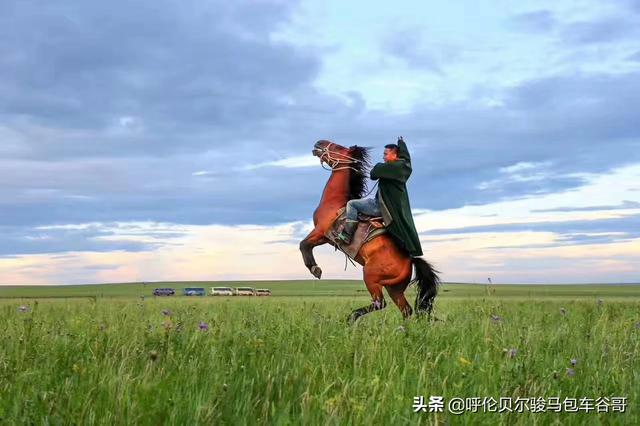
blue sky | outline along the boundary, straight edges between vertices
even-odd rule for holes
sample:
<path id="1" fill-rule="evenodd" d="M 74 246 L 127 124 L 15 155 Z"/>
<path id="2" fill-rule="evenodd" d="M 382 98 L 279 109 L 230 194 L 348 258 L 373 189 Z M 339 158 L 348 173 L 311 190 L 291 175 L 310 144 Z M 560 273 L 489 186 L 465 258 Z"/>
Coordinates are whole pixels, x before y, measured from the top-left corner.
<path id="1" fill-rule="evenodd" d="M 0 4 L 0 284 L 72 283 L 178 279 L 268 279 L 308 277 L 296 245 L 310 229 L 310 219 L 327 176 L 309 152 L 318 138 L 373 147 L 373 159 L 380 160 L 383 146 L 403 134 L 411 151 L 415 168 L 408 187 L 425 254 L 449 281 L 496 282 L 640 282 L 640 80 L 640 1 L 487 2 L 397 2 L 373 5 L 369 2 L 299 1 L 180 2 L 158 1 L 99 3 L 10 1 Z M 321 246 L 317 256 L 328 278 L 359 278 L 358 268 L 343 270 L 344 258 Z"/>

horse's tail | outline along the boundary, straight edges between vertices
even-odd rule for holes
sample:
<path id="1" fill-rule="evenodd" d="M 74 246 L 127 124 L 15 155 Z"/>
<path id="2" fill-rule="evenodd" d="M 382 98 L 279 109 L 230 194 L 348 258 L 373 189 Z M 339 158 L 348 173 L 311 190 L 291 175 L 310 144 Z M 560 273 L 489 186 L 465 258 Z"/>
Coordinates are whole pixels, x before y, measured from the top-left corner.
<path id="1" fill-rule="evenodd" d="M 415 302 L 415 308 L 416 314 L 420 316 L 426 313 L 430 319 L 433 306 L 434 300 L 437 295 L 440 279 L 436 270 L 425 260 L 421 258 L 416 257 L 412 258 L 412 262 L 415 267 L 416 275 L 415 281 L 417 288 L 417 294 Z"/>

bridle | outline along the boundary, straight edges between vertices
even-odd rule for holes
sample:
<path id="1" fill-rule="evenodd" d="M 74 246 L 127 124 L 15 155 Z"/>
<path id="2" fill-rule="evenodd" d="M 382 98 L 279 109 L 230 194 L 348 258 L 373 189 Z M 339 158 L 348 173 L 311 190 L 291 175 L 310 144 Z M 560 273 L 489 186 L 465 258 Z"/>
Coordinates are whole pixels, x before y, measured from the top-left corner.
<path id="1" fill-rule="evenodd" d="M 314 147 L 313 151 L 317 151 L 321 152 L 320 157 L 322 169 L 334 171 L 349 169 L 364 176 L 368 175 L 350 165 L 354 163 L 363 163 L 363 161 L 345 154 L 337 152 L 333 152 L 329 150 L 329 147 L 335 143 L 329 142 L 324 148 Z M 378 184 L 377 180 L 374 185 L 363 197 L 363 198 L 371 194 Z M 325 162 L 331 168 L 327 169 L 324 165 Z"/>
<path id="2" fill-rule="evenodd" d="M 323 148 L 314 147 L 313 151 L 317 151 L 321 152 L 320 157 L 322 168 L 326 170 L 337 171 L 339 170 L 350 169 L 358 173 L 363 174 L 361 171 L 351 166 L 352 163 L 361 163 L 362 161 L 358 159 L 342 153 L 329 150 L 329 147 L 335 143 L 330 142 Z M 325 162 L 330 168 L 328 169 L 324 166 Z"/>

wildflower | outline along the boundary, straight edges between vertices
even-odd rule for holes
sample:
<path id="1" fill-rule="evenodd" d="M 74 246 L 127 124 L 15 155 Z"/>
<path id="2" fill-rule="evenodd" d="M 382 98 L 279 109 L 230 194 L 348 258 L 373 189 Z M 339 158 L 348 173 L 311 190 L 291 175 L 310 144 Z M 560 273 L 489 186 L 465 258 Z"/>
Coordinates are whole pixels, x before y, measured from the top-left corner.
<path id="1" fill-rule="evenodd" d="M 560 308 L 560 312 L 562 315 L 566 315 L 566 309 L 563 307 Z"/>
<path id="2" fill-rule="evenodd" d="M 509 358 L 515 358 L 517 354 L 518 350 L 514 348 L 508 349 L 503 349 L 503 350 Z"/>
<path id="3" fill-rule="evenodd" d="M 637 329 L 640 329 L 640 321 L 636 323 L 635 326 Z"/>
<path id="4" fill-rule="evenodd" d="M 153 361 L 155 361 L 156 360 L 158 356 L 158 352 L 154 350 L 153 350 L 149 352 L 149 358 Z"/>
<path id="5" fill-rule="evenodd" d="M 574 358 L 570 360 L 570 362 L 572 366 L 576 366 L 577 362 L 577 360 L 578 359 Z"/>
<path id="6" fill-rule="evenodd" d="M 24 306 L 20 306 L 18 309 L 19 312 L 24 313 L 28 312 L 29 308 L 28 306 L 22 305 Z"/>
<path id="7" fill-rule="evenodd" d="M 168 309 L 164 309 L 163 311 L 162 309 L 162 315 L 166 316 L 170 316 L 172 315 L 172 311 Z"/>
<path id="8" fill-rule="evenodd" d="M 198 326 L 201 331 L 208 331 L 209 329 L 209 325 L 207 323 L 200 321 Z"/>
<path id="9" fill-rule="evenodd" d="M 105 331 L 106 329 L 106 325 L 104 324 L 100 324 L 99 326 L 99 330 L 101 331 Z"/>
<path id="10" fill-rule="evenodd" d="M 604 302 L 605 301 L 601 298 L 600 297 L 597 301 L 597 304 L 600 306 L 602 306 Z"/>
<path id="11" fill-rule="evenodd" d="M 566 375 L 570 377 L 571 377 L 575 376 L 575 372 L 573 368 L 567 368 L 566 371 Z"/>
<path id="12" fill-rule="evenodd" d="M 472 362 L 463 357 L 459 357 L 459 360 L 460 364 L 465 365 L 471 365 L 472 363 Z"/>
<path id="13" fill-rule="evenodd" d="M 497 323 L 503 320 L 502 319 L 500 316 L 493 314 L 491 314 L 491 320 L 495 323 Z"/>

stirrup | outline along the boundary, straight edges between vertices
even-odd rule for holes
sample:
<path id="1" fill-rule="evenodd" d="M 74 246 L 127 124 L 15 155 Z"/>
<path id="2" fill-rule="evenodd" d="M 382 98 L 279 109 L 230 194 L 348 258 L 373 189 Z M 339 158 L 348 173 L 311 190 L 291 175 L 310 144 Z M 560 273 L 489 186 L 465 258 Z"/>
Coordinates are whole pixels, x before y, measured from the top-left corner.
<path id="1" fill-rule="evenodd" d="M 337 234 L 337 239 L 347 245 L 351 243 L 353 237 L 343 232 L 339 232 L 341 233 Z"/>

